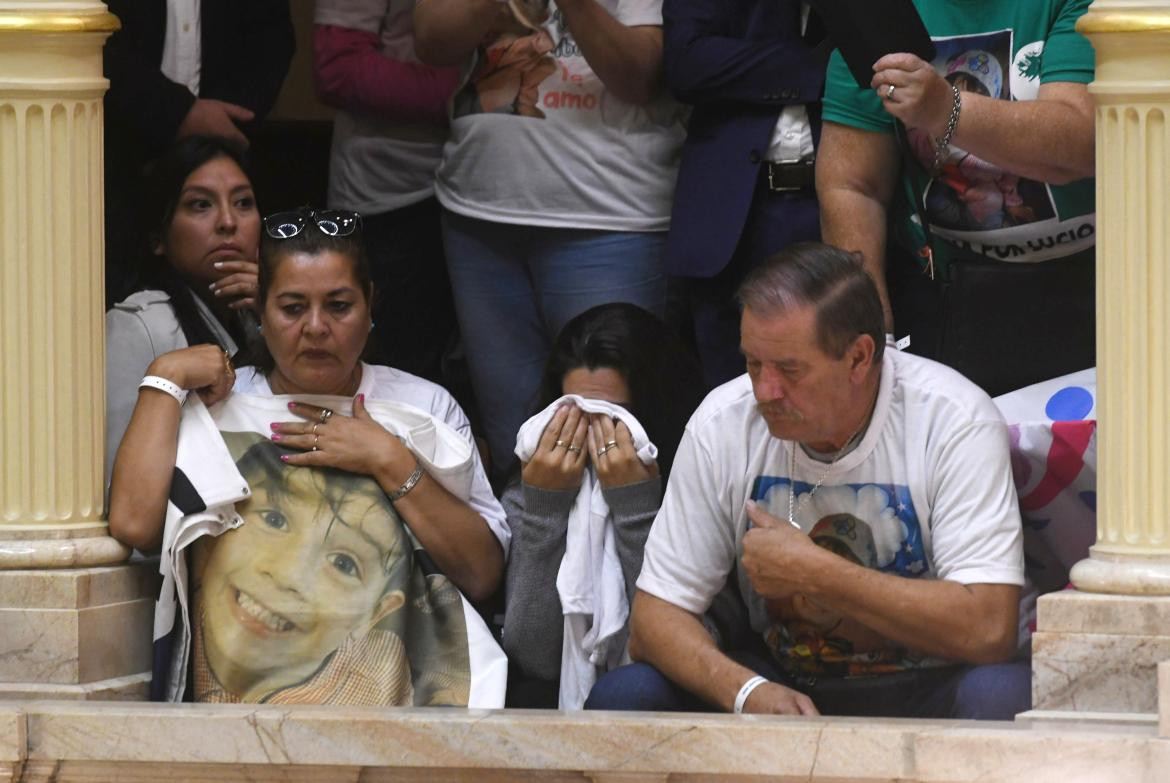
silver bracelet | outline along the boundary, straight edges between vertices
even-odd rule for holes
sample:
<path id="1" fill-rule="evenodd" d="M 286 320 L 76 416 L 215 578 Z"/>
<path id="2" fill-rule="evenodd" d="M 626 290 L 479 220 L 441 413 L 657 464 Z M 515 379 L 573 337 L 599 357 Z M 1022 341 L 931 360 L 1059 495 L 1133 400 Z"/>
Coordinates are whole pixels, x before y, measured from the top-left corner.
<path id="1" fill-rule="evenodd" d="M 396 490 L 387 494 L 388 497 L 392 502 L 400 499 L 410 492 L 418 483 L 422 478 L 424 471 L 420 463 L 416 461 L 416 466 L 414 470 L 402 485 Z"/>
<path id="2" fill-rule="evenodd" d="M 953 102 L 944 135 L 935 141 L 935 153 L 931 171 L 932 176 L 937 175 L 942 156 L 949 146 L 956 130 L 961 108 L 961 93 L 958 87 L 952 84 Z"/>
<path id="3" fill-rule="evenodd" d="M 733 707 L 734 714 L 742 714 L 747 699 L 754 690 L 759 686 L 770 681 L 764 677 L 757 675 L 746 681 L 737 694 Z"/>
<path id="4" fill-rule="evenodd" d="M 173 397 L 182 407 L 189 392 L 168 379 L 153 375 L 147 375 L 141 381 L 138 388 L 152 388 L 163 392 Z"/>

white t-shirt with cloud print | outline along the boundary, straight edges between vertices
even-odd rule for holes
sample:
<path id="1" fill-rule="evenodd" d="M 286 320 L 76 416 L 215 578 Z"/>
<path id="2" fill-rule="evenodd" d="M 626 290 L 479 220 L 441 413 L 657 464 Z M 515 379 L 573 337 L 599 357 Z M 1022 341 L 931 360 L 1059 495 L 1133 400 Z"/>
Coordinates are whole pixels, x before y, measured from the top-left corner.
<path id="1" fill-rule="evenodd" d="M 945 579 L 963 583 L 1023 584 L 1022 529 L 1010 466 L 1008 430 L 994 405 L 984 393 L 952 369 L 922 358 L 888 349 L 884 356 L 879 393 L 872 419 L 861 442 L 833 466 L 821 487 L 809 495 L 826 466 L 797 448 L 794 477 L 789 475 L 792 443 L 772 437 L 757 409 L 748 376 L 742 376 L 714 390 L 691 418 L 678 451 L 665 497 L 648 539 L 638 588 L 698 615 L 704 612 L 734 567 L 754 630 L 761 634 L 781 666 L 793 674 L 866 675 L 937 663 L 893 646 L 869 630 L 801 596 L 783 604 L 766 602 L 753 590 L 739 562 L 748 521 L 744 504 L 750 498 L 776 517 L 787 518 L 790 486 L 794 481 L 797 523 L 820 545 L 855 563 L 906 578 Z"/>

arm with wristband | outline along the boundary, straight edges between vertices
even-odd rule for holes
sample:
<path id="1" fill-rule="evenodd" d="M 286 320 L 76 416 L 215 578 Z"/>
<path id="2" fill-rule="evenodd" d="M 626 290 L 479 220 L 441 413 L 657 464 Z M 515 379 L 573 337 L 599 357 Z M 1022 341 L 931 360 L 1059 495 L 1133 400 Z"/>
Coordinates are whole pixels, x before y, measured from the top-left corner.
<path id="1" fill-rule="evenodd" d="M 111 535 L 123 543 L 141 550 L 154 549 L 160 544 L 176 454 L 178 432 L 182 402 L 187 392 L 195 390 L 208 405 L 228 395 L 234 382 L 234 372 L 223 350 L 215 345 L 201 345 L 164 353 L 151 363 L 139 391 L 138 399 L 115 457 L 112 471 L 108 515 Z"/>

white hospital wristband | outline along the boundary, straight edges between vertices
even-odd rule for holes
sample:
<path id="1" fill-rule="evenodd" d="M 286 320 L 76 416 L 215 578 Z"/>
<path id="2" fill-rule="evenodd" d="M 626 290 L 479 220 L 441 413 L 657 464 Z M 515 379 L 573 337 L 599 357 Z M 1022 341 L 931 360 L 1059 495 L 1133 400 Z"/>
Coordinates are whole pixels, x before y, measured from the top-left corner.
<path id="1" fill-rule="evenodd" d="M 151 375 L 147 375 L 141 381 L 138 388 L 152 388 L 163 392 L 173 397 L 182 407 L 189 392 L 169 380 L 158 376 Z"/>
<path id="2" fill-rule="evenodd" d="M 769 682 L 766 678 L 757 675 L 746 681 L 739 691 L 734 701 L 733 710 L 734 714 L 742 714 L 745 703 L 752 692 L 759 686 Z"/>

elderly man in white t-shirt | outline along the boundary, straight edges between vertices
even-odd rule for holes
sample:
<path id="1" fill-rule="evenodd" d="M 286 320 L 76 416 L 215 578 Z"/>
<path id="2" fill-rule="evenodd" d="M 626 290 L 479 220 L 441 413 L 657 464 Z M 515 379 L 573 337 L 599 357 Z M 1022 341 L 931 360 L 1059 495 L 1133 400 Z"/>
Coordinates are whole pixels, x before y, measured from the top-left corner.
<path id="1" fill-rule="evenodd" d="M 713 391 L 688 422 L 662 506 L 648 540 L 633 613 L 630 653 L 638 663 L 614 671 L 598 682 L 586 707 L 602 709 L 711 709 L 751 713 L 842 714 L 1008 719 L 1030 706 L 1030 669 L 1016 657 L 1019 592 L 1023 581 L 1022 531 L 1010 466 L 1008 430 L 988 396 L 957 373 L 937 363 L 885 348 L 881 303 L 874 285 L 853 254 L 812 243 L 792 246 L 756 269 L 741 286 L 741 344 L 749 372 Z M 751 627 L 747 649 L 723 650 L 699 620 L 734 568 Z"/>

